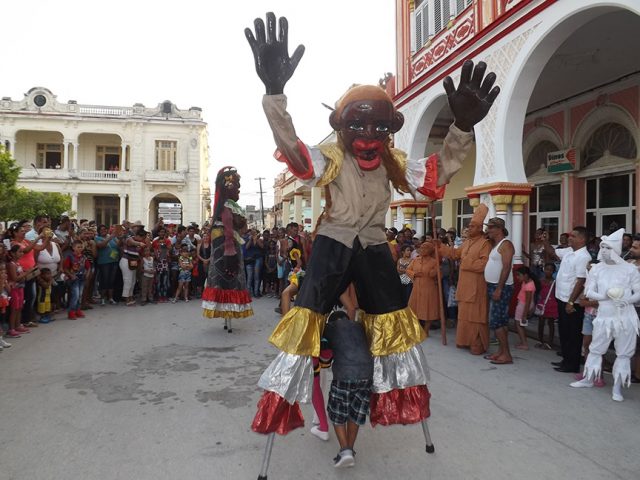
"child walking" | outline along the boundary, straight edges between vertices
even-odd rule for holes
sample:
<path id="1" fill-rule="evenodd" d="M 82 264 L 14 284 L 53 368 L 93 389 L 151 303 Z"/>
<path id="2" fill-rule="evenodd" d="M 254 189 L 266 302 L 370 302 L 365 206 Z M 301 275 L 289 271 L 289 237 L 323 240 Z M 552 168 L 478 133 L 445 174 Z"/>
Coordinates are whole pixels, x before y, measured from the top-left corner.
<path id="1" fill-rule="evenodd" d="M 364 330 L 361 324 L 349 319 L 346 313 L 342 311 L 335 311 L 330 314 L 324 332 L 324 336 L 333 352 L 333 362 L 332 366 L 333 378 L 331 385 L 327 410 L 341 448 L 334 460 L 334 466 L 338 468 L 351 467 L 355 465 L 354 446 L 360 426 L 365 423 L 369 410 L 373 373 L 373 361 Z"/>
<path id="2" fill-rule="evenodd" d="M 180 248 L 180 254 L 178 258 L 178 266 L 179 270 L 178 277 L 178 284 L 174 298 L 172 299 L 172 303 L 176 303 L 182 291 L 183 293 L 185 302 L 189 301 L 188 297 L 193 267 L 193 261 L 189 253 L 188 245 L 182 245 Z"/>
<path id="3" fill-rule="evenodd" d="M 146 305 L 148 302 L 155 303 L 153 295 L 153 289 L 155 273 L 155 262 L 153 256 L 152 257 L 150 247 L 147 246 L 143 248 L 142 267 L 143 270 L 141 280 L 141 292 L 140 290 L 141 305 Z"/>
<path id="4" fill-rule="evenodd" d="M 555 272 L 556 268 L 554 263 L 547 263 L 544 267 L 544 275 L 540 281 L 541 285 L 541 289 L 539 297 L 539 308 L 543 313 L 538 319 L 538 338 L 539 342 L 534 345 L 537 348 L 541 348 L 547 350 L 551 350 L 554 339 L 555 323 L 558 318 L 558 307 L 555 295 L 555 281 L 553 276 Z M 548 327 L 548 341 L 544 342 L 544 331 L 545 323 Z"/>
<path id="5" fill-rule="evenodd" d="M 517 297 L 517 304 L 515 312 L 515 317 L 517 329 L 520 341 L 515 347 L 522 350 L 529 350 L 525 327 L 528 326 L 528 320 L 534 309 L 534 296 L 539 289 L 537 283 L 538 281 L 529 268 L 524 266 L 517 269 L 518 278 L 521 283 L 521 287 Z"/>
<path id="6" fill-rule="evenodd" d="M 67 283 L 69 288 L 68 319 L 73 320 L 86 317 L 80 308 L 80 303 L 83 291 L 86 271 L 91 267 L 90 263 L 83 253 L 84 245 L 81 240 L 75 239 L 72 244 L 72 251 L 65 259 L 63 263 L 63 271 L 67 278 Z"/>
<path id="7" fill-rule="evenodd" d="M 52 311 L 52 299 L 51 301 L 53 277 L 52 279 L 51 269 L 46 268 L 42 268 L 40 274 L 37 278 L 36 305 L 37 312 L 40 316 L 39 323 L 47 324 L 54 320 L 51 318 Z"/>

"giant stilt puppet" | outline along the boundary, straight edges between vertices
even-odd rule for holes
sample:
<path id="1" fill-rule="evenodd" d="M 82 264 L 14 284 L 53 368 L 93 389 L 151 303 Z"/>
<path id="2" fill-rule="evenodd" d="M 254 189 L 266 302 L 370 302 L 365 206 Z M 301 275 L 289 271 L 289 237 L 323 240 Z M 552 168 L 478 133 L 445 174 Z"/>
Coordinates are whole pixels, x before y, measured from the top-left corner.
<path id="1" fill-rule="evenodd" d="M 244 243 L 239 233 L 246 231 L 247 225 L 243 210 L 238 204 L 240 185 L 240 176 L 233 167 L 224 167 L 218 173 L 216 179 L 213 218 L 211 232 L 212 254 L 207 279 L 207 285 L 202 295 L 203 316 L 210 318 L 224 318 L 224 327 L 228 333 L 232 332 L 232 319 L 245 317 L 253 315 L 251 304 L 251 298 L 247 289 L 241 245 Z"/>
<path id="2" fill-rule="evenodd" d="M 284 87 L 294 72 L 304 52 L 301 44 L 289 58 L 287 20 L 268 13 L 266 27 L 261 19 L 255 19 L 255 33 L 246 28 L 245 33 L 254 55 L 256 70 L 266 89 L 263 106 L 277 146 L 276 158 L 284 162 L 298 179 L 310 186 L 326 186 L 331 205 L 318 229 L 305 279 L 294 306 L 282 319 L 271 335 L 270 342 L 281 351 L 261 377 L 258 384 L 265 390 L 251 428 L 258 433 L 269 434 L 268 453 L 273 445 L 273 433 L 285 434 L 304 424 L 298 403 L 311 400 L 313 374 L 312 357 L 319 356 L 321 335 L 327 315 L 341 294 L 352 281 L 355 285 L 363 324 L 374 360 L 374 372 L 370 416 L 372 425 L 412 424 L 426 421 L 429 415 L 428 367 L 420 345 L 426 336 L 416 317 L 407 305 L 384 232 L 385 218 L 392 196 L 390 182 L 396 190 L 419 198 L 440 196 L 442 187 L 461 166 L 472 143 L 474 125 L 485 117 L 499 92 L 493 72 L 485 76 L 486 65 L 481 62 L 475 68 L 472 61 L 465 62 L 457 90 L 449 76 L 443 83 L 455 118 L 440 153 L 426 159 L 408 160 L 403 152 L 390 147 L 391 135 L 400 130 L 405 120 L 385 91 L 377 86 L 361 85 L 350 88 L 336 104 L 329 121 L 339 140 L 333 144 L 310 147 L 298 139 L 291 118 L 286 110 L 287 98 L 283 93 Z M 428 450 L 434 451 L 424 422 Z M 266 477 L 267 459 L 260 477 Z"/>

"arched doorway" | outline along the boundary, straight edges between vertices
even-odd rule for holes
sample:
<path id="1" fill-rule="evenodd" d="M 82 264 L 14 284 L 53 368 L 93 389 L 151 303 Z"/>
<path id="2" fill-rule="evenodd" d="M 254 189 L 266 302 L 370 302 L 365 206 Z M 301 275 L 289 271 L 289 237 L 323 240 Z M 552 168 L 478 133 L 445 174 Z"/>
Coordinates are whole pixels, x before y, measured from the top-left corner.
<path id="1" fill-rule="evenodd" d="M 624 226 L 629 230 L 635 227 L 637 215 L 637 195 L 634 191 L 638 138 L 640 75 L 640 59 L 630 38 L 634 38 L 640 26 L 640 10 L 630 2 L 614 1 L 606 3 L 586 0 L 577 5 L 572 2 L 558 2 L 541 14 L 538 28 L 528 31 L 529 37 L 513 62 L 514 67 L 508 75 L 496 120 L 498 143 L 497 157 L 504 158 L 506 170 L 522 176 L 535 185 L 529 204 L 529 230 L 544 226 L 556 233 L 566 232 L 576 225 L 585 225 L 596 235 L 606 234 L 611 225 Z M 592 134 L 606 125 L 609 140 L 626 137 L 625 156 L 615 155 L 602 146 L 594 153 Z M 545 160 L 560 158 L 566 168 L 553 170 Z M 606 203 L 614 197 L 605 193 L 614 190 L 618 198 L 614 206 Z M 534 141 L 529 139 L 543 131 L 549 132 Z M 619 124 L 628 131 L 615 127 L 610 124 Z"/>
<path id="2" fill-rule="evenodd" d="M 565 101 L 614 81 L 621 80 L 623 76 L 640 70 L 640 59 L 635 51 L 635 44 L 628 39 L 635 38 L 639 23 L 640 8 L 625 1 L 609 1 L 606 5 L 596 0 L 583 0 L 578 7 L 575 2 L 558 2 L 540 14 L 540 20 L 536 29 L 525 33 L 529 36 L 512 62 L 514 66 L 505 80 L 499 109 L 496 115 L 496 133 L 500 141 L 496 146 L 496 156 L 505 160 L 505 171 L 510 172 L 516 182 L 525 177 L 523 166 L 522 133 L 527 117 Z M 562 133 L 563 147 L 567 147 L 572 136 Z"/>
<path id="3" fill-rule="evenodd" d="M 174 224 L 179 225 L 183 223 L 183 205 L 180 199 L 175 195 L 168 193 L 160 193 L 153 197 L 149 205 L 149 225 L 155 225 L 161 216 L 165 225 L 170 224 Z"/>
<path id="4" fill-rule="evenodd" d="M 434 213 L 436 228 L 455 228 L 459 234 L 472 218 L 473 210 L 466 193 L 465 188 L 473 185 L 476 166 L 476 148 L 473 144 L 461 170 L 454 175 L 447 187 L 444 199 L 434 204 Z M 440 151 L 450 127 L 454 120 L 453 114 L 449 107 L 446 95 L 438 93 L 428 104 L 421 116 L 412 140 L 410 154 L 412 158 L 423 158 Z M 425 232 L 431 231 L 433 227 L 433 222 L 431 218 L 431 209 L 429 209 L 426 216 Z"/>

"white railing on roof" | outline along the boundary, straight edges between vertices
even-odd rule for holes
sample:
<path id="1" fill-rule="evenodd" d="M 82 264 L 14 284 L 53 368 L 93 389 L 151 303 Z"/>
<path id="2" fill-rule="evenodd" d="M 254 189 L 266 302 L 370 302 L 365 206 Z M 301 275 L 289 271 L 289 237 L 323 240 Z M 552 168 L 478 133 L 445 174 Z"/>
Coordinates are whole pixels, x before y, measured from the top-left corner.
<path id="1" fill-rule="evenodd" d="M 127 107 L 113 107 L 109 106 L 89 105 L 79 105 L 78 109 L 80 114 L 95 115 L 101 115 L 124 116 L 131 116 L 133 113 L 133 108 Z"/>

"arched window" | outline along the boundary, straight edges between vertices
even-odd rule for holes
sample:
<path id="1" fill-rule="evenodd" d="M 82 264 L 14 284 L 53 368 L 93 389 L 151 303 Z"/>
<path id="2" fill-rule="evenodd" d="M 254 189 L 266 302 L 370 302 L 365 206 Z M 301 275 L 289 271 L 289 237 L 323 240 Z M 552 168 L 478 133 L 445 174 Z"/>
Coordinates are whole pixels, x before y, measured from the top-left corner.
<path id="1" fill-rule="evenodd" d="M 582 168 L 587 167 L 604 156 L 609 155 L 627 159 L 635 159 L 637 156 L 637 147 L 633 137 L 630 131 L 622 125 L 615 123 L 607 123 L 597 128 L 587 141 L 583 149 L 582 156 L 583 163 Z"/>
<path id="2" fill-rule="evenodd" d="M 525 175 L 528 177 L 534 174 L 542 167 L 546 168 L 548 152 L 549 153 L 560 150 L 553 142 L 547 140 L 543 140 L 536 145 L 531 151 L 528 156 L 525 165 Z"/>

